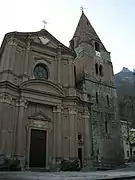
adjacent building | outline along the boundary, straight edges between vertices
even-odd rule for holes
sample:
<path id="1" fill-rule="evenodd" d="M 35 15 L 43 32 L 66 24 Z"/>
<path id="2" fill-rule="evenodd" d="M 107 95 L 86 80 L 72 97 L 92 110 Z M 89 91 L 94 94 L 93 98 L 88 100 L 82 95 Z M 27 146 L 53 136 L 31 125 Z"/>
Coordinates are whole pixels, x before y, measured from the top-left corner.
<path id="1" fill-rule="evenodd" d="M 124 157 L 125 161 L 131 161 L 131 159 L 135 159 L 135 129 L 134 129 L 130 127 L 131 123 L 124 119 L 124 120 L 121 121 L 121 128 L 123 140 L 124 153 Z"/>

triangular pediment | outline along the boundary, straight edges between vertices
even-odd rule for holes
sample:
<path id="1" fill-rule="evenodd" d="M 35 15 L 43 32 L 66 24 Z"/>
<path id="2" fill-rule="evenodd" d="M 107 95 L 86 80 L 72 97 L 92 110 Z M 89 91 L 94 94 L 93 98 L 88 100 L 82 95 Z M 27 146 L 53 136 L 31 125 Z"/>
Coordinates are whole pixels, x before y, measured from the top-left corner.
<path id="1" fill-rule="evenodd" d="M 26 33 L 27 35 L 29 34 L 29 38 L 34 42 L 40 45 L 40 44 L 46 46 L 46 47 L 50 47 L 55 49 L 60 48 L 64 51 L 69 52 L 73 54 L 73 51 L 69 48 L 63 44 L 52 35 L 45 29 L 42 29 L 41 31 L 29 33 Z M 23 37 L 24 33 L 20 33 L 21 37 L 22 35 Z"/>
<path id="2" fill-rule="evenodd" d="M 27 42 L 30 40 L 31 44 L 33 42 L 37 44 L 35 45 L 41 45 L 52 48 L 56 49 L 58 48 L 62 48 L 60 49 L 64 52 L 71 53 L 69 54 L 74 55 L 74 52 L 69 48 L 63 44 L 52 35 L 45 29 L 42 29 L 42 30 L 35 32 L 11 32 L 5 35 L 5 37 L 3 41 L 2 46 L 3 46 L 6 39 L 11 37 L 13 36 L 18 39 L 26 43 Z"/>
<path id="3" fill-rule="evenodd" d="M 34 114 L 34 115 L 29 117 L 29 119 L 38 120 L 46 121 L 50 122 L 52 120 L 42 112 L 40 110 L 38 113 Z"/>

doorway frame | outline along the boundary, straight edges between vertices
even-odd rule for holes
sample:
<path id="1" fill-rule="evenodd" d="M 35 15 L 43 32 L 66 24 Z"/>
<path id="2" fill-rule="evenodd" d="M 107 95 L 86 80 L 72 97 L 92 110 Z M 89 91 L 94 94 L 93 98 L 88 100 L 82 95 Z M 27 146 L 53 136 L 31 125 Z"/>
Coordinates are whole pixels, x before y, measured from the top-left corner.
<path id="1" fill-rule="evenodd" d="M 27 127 L 27 131 L 26 129 L 27 132 L 26 137 L 27 135 L 26 140 L 27 140 L 26 143 L 26 153 L 27 167 L 26 166 L 27 169 L 31 168 L 30 165 L 30 153 L 31 139 L 31 131 L 33 130 L 37 130 L 46 131 L 46 154 L 45 167 L 43 168 L 46 168 L 48 163 L 48 129 L 46 128 L 32 127 Z"/>
<path id="2" fill-rule="evenodd" d="M 78 150 L 79 148 L 82 149 L 82 169 L 84 166 L 85 159 L 84 156 L 85 158 L 84 153 L 85 153 L 84 150 L 84 146 L 82 145 L 78 145 L 77 150 L 77 158 L 78 156 Z"/>

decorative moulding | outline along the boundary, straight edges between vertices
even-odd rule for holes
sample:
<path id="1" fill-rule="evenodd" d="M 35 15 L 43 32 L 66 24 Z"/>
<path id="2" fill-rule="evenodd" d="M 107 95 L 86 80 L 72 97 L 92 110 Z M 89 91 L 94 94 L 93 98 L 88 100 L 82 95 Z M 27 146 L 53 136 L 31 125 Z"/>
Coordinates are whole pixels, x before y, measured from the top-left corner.
<path id="1" fill-rule="evenodd" d="M 38 113 L 34 114 L 34 115 L 29 117 L 29 119 L 38 120 L 46 121 L 50 122 L 52 120 L 42 112 L 40 110 Z"/>
<path id="2" fill-rule="evenodd" d="M 37 56 L 33 58 L 35 59 L 34 60 L 38 61 L 38 63 L 42 63 L 46 62 L 50 64 L 51 64 L 51 60 L 50 60 L 47 58 Z"/>

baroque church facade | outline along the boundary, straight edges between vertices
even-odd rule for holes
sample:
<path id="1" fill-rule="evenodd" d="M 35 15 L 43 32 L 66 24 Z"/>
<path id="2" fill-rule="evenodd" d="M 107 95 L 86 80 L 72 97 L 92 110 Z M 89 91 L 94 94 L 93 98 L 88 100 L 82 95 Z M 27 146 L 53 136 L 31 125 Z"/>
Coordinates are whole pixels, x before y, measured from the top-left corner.
<path id="1" fill-rule="evenodd" d="M 6 34 L 2 43 L 0 51 L 0 156 L 5 155 L 11 157 L 17 157 L 21 162 L 22 166 L 28 167 L 48 167 L 53 166 L 57 168 L 62 159 L 66 159 L 73 160 L 79 158 L 81 163 L 81 167 L 91 167 L 94 161 L 99 162 L 115 164 L 123 158 L 122 154 L 123 150 L 121 140 L 120 123 L 117 111 L 117 97 L 114 78 L 113 68 L 109 52 L 105 48 L 83 11 L 78 24 L 69 48 L 60 42 L 45 29 L 37 32 L 13 32 Z"/>

